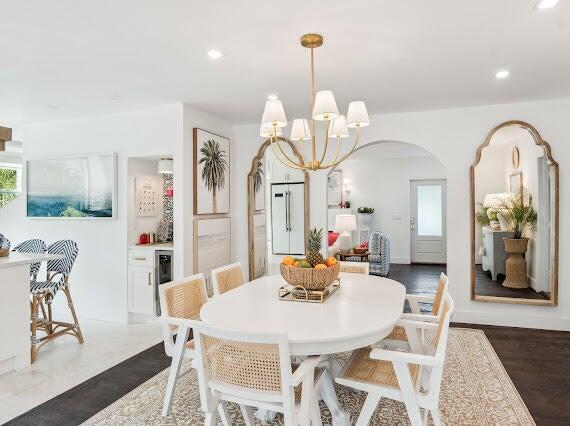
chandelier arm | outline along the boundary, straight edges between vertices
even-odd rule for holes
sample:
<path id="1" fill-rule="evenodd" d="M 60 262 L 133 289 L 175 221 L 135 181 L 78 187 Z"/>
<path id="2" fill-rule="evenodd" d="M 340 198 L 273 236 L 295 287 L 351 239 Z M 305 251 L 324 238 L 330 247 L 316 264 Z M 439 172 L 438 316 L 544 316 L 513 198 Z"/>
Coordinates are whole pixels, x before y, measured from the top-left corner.
<path id="1" fill-rule="evenodd" d="M 330 166 L 336 162 L 339 156 L 340 150 L 340 137 L 337 136 L 337 144 L 335 156 L 332 162 L 328 165 L 322 166 L 323 169 L 329 168 Z"/>
<path id="2" fill-rule="evenodd" d="M 328 147 L 329 135 L 330 122 L 329 120 L 325 120 L 325 133 L 326 133 L 324 149 L 320 160 L 319 163 L 319 164 L 323 162 L 325 158 L 327 151 Z"/>
<path id="3" fill-rule="evenodd" d="M 271 145 L 274 153 L 279 160 L 285 165 L 291 168 L 302 170 L 306 169 L 300 164 L 295 162 L 288 157 L 282 149 L 278 139 L 275 137 L 271 137 L 271 141 L 270 145 Z M 274 145 L 278 145 L 277 146 L 282 155 L 279 155 L 275 149 Z"/>
<path id="4" fill-rule="evenodd" d="M 349 152 L 348 152 L 344 155 L 337 161 L 330 164 L 325 167 L 322 167 L 323 169 L 337 166 L 339 164 L 343 161 L 354 152 L 359 142 L 360 134 L 360 129 L 358 126 L 356 129 L 356 139 L 352 147 Z"/>
<path id="5" fill-rule="evenodd" d="M 302 139 L 300 139 L 300 152 L 302 163 L 305 164 L 304 149 L 304 140 Z"/>

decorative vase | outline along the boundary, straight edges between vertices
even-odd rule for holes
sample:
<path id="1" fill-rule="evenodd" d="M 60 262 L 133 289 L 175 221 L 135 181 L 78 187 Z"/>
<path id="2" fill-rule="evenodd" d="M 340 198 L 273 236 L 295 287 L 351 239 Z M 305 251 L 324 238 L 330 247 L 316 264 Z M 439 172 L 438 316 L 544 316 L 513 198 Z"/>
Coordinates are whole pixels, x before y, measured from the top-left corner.
<path id="1" fill-rule="evenodd" d="M 359 213 L 359 221 L 361 226 L 369 227 L 372 221 L 372 219 L 373 213 Z"/>
<path id="2" fill-rule="evenodd" d="M 526 253 L 528 245 L 528 238 L 515 239 L 503 237 L 505 247 L 505 251 L 510 255 L 506 261 L 506 278 L 502 284 L 504 287 L 518 289 L 529 288 L 529 282 L 527 274 L 527 267 L 525 258 L 522 256 Z"/>

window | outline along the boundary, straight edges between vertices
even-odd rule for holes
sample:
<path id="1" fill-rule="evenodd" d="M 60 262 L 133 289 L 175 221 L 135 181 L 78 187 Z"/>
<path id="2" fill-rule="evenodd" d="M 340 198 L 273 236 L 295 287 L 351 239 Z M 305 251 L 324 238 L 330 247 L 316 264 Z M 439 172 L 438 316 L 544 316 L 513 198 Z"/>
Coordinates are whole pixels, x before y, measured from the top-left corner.
<path id="1" fill-rule="evenodd" d="M 418 219 L 418 236 L 442 236 L 443 227 L 442 212 L 442 189 L 440 185 L 423 185 L 417 187 Z"/>
<path id="2" fill-rule="evenodd" d="M 21 166 L 13 164 L 8 164 L 0 163 L 0 208 L 4 207 L 8 203 L 17 197 L 22 192 L 22 170 Z"/>

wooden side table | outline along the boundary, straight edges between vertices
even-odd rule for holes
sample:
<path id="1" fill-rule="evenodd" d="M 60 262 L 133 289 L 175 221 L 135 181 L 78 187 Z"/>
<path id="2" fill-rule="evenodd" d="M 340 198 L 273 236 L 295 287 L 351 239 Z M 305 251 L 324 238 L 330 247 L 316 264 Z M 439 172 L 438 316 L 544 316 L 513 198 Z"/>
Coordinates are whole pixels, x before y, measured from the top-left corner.
<path id="1" fill-rule="evenodd" d="M 351 253 L 353 252 L 345 253 L 340 252 L 336 254 L 338 255 L 339 261 L 344 261 L 349 257 L 358 257 L 360 258 L 360 262 L 368 262 L 368 257 L 370 253 L 368 252 L 361 254 Z"/>

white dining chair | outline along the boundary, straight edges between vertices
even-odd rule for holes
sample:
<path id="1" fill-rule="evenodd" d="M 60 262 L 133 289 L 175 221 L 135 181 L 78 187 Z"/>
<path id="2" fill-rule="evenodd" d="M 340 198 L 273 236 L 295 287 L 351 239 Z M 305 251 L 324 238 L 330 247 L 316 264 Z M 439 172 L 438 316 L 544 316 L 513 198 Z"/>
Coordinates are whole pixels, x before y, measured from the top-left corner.
<path id="1" fill-rule="evenodd" d="M 162 415 L 167 416 L 170 411 L 177 380 L 190 370 L 181 373 L 180 371 L 183 359 L 195 359 L 196 353 L 194 339 L 188 340 L 191 329 L 183 322 L 184 326 L 180 326 L 180 320 L 199 320 L 200 309 L 207 300 L 206 286 L 203 274 L 199 273 L 176 281 L 166 283 L 159 286 L 159 297 L 162 317 L 164 345 L 166 354 L 173 358 L 169 373 L 163 405 Z M 229 426 L 230 422 L 228 415 L 222 403 L 219 408 L 220 415 L 224 424 Z"/>
<path id="2" fill-rule="evenodd" d="M 439 323 L 416 321 L 416 327 L 435 331 L 434 338 L 431 343 L 424 345 L 422 354 L 375 348 L 364 348 L 354 351 L 336 379 L 337 383 L 368 393 L 356 424 L 360 426 L 367 425 L 374 412 L 379 401 L 383 397 L 404 402 L 412 426 L 427 425 L 429 412 L 436 426 L 442 425 L 438 407 L 448 336 L 450 319 L 453 312 L 453 301 L 447 294 L 442 307 L 442 314 Z"/>
<path id="3" fill-rule="evenodd" d="M 340 272 L 351 273 L 364 274 L 369 275 L 369 262 L 358 262 L 340 261 Z"/>
<path id="4" fill-rule="evenodd" d="M 400 347 L 408 349 L 410 345 L 414 346 L 414 350 L 420 350 L 421 346 L 417 341 L 433 338 L 434 333 L 422 328 L 416 328 L 410 325 L 409 321 L 414 321 L 439 322 L 443 309 L 443 301 L 447 297 L 449 282 L 448 277 L 442 272 L 438 281 L 438 286 L 434 296 L 426 295 L 406 294 L 405 298 L 409 303 L 412 313 L 403 313 L 401 319 L 397 322 L 392 332 L 382 341 L 392 347 Z M 425 303 L 432 304 L 432 308 L 430 313 L 422 313 L 419 303 Z"/>
<path id="5" fill-rule="evenodd" d="M 214 296 L 218 296 L 239 286 L 244 284 L 245 281 L 241 261 L 218 268 L 214 269 L 211 272 L 212 285 Z"/>
<path id="6" fill-rule="evenodd" d="M 318 398 L 321 386 L 325 380 L 332 381 L 325 368 L 317 368 L 323 357 L 318 356 L 305 358 L 300 365 L 292 365 L 287 334 L 265 334 L 241 333 L 218 329 L 200 322 L 194 328 L 197 355 L 196 366 L 198 373 L 202 408 L 205 412 L 205 425 L 214 425 L 216 407 L 223 401 L 231 401 L 239 404 L 247 426 L 254 423 L 253 408 L 283 413 L 285 425 L 322 425 Z"/>

